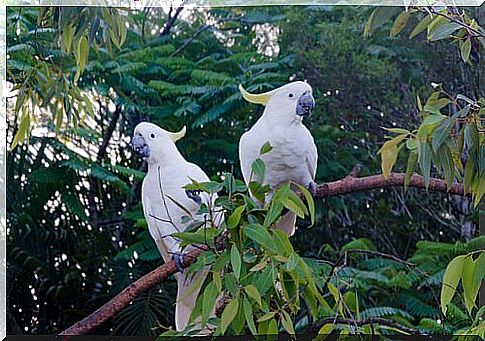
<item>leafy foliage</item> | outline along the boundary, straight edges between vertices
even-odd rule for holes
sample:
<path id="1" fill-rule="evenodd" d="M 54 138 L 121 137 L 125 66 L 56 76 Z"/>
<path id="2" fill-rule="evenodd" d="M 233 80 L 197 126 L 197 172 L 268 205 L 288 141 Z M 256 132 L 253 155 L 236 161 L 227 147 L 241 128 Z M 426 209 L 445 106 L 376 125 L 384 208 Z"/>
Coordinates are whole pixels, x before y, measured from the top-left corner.
<path id="1" fill-rule="evenodd" d="M 263 198 L 266 189 L 253 182 L 247 189 L 239 179 L 237 145 L 239 137 L 258 117 L 262 109 L 243 102 L 237 87 L 241 83 L 252 93 L 271 89 L 293 79 L 308 79 L 318 103 L 313 116 L 307 122 L 320 150 L 317 183 L 345 177 L 356 163 L 362 163 L 362 174 L 378 173 L 382 162 L 375 156 L 385 135 L 382 125 L 401 140 L 388 150 L 384 174 L 394 167 L 443 177 L 450 183 L 463 181 L 477 204 L 483 194 L 481 163 L 483 154 L 483 101 L 473 79 L 478 39 L 461 29 L 450 32 L 460 49 L 452 54 L 445 39 L 432 39 L 432 47 L 420 35 L 410 41 L 404 33 L 419 25 L 423 32 L 432 25 L 428 15 L 390 10 L 372 15 L 374 9 L 305 6 L 296 11 L 291 7 L 184 9 L 186 16 L 167 31 L 168 13 L 154 9 L 130 10 L 80 7 L 64 8 L 7 8 L 8 79 L 13 91 L 8 101 L 7 207 L 8 217 L 8 333 L 54 334 L 92 312 L 129 284 L 162 263 L 147 229 L 139 199 L 139 182 L 145 173 L 142 164 L 131 155 L 128 145 L 132 129 L 140 120 L 148 120 L 174 131 L 187 124 L 189 134 L 177 145 L 185 157 L 202 166 L 214 181 L 193 186 L 221 195 L 217 203 L 227 212 L 225 226 L 179 235 L 188 242 L 209 243 L 210 249 L 191 270 L 213 265 L 195 312 L 221 333 L 255 333 L 302 332 L 324 317 L 338 317 L 357 321 L 378 316 L 422 332 L 483 334 L 482 309 L 472 304 L 474 289 L 468 276 L 462 277 L 443 313 L 439 298 L 448 263 L 457 255 L 474 264 L 484 239 L 475 238 L 480 211 L 471 208 L 466 198 L 396 189 L 312 201 L 297 196 L 289 187 L 281 187 L 272 202 L 261 208 L 250 196 Z M 114 319 L 95 331 L 100 334 L 158 335 L 172 326 L 175 283 L 169 279 L 140 296 Z M 343 324 L 322 326 L 322 333 L 396 333 L 385 326 Z M 292 210 L 300 216 L 298 231 L 291 241 L 272 226 L 284 210 Z M 229 293 L 230 300 L 219 318 L 208 317 L 221 292 Z M 216 250 L 214 240 L 226 228 L 231 232 L 225 251 Z M 252 170 L 261 179 L 265 164 L 257 163 Z M 368 17 L 379 22 L 368 24 L 369 38 L 362 39 Z M 371 253 L 377 250 L 394 255 L 394 259 Z M 414 155 L 410 166 L 402 159 L 406 153 Z M 442 21 L 441 36 L 452 29 Z M 429 84 L 438 81 L 442 84 L 432 90 Z M 464 22 L 475 25 L 467 15 Z M 394 23 L 382 21 L 396 17 Z"/>

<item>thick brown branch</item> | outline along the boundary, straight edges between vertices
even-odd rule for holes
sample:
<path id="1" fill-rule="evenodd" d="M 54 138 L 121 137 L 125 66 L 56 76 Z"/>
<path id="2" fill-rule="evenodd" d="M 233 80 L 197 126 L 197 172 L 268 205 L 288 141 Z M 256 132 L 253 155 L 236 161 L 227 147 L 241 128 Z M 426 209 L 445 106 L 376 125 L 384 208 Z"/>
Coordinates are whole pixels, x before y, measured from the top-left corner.
<path id="1" fill-rule="evenodd" d="M 177 267 L 174 261 L 170 261 L 145 275 L 127 287 L 117 295 L 94 312 L 82 320 L 63 331 L 60 335 L 83 335 L 88 333 L 115 315 L 131 302 L 135 298 L 169 276 L 178 272 Z M 185 268 L 191 265 L 203 251 L 203 249 L 197 249 L 189 252 L 183 259 L 183 267 Z"/>
<path id="2" fill-rule="evenodd" d="M 136 297 L 172 274 L 178 272 L 174 261 L 170 261 L 142 277 L 128 287 L 93 313 L 62 332 L 60 335 L 81 335 L 86 334 L 112 317 L 132 301 Z M 381 175 L 375 175 L 366 177 L 358 178 L 354 176 L 358 173 L 356 172 L 343 179 L 318 185 L 315 195 L 317 198 L 343 195 L 363 191 L 395 186 L 402 186 L 404 183 L 405 174 L 393 173 L 386 179 Z M 438 179 L 431 179 L 428 187 L 428 191 L 448 192 L 455 195 L 464 195 L 464 189 L 462 184 L 455 184 L 448 190 L 445 181 Z M 391 326 L 407 332 L 411 332 L 415 333 L 416 331 L 397 324 L 390 325 L 392 321 L 377 318 L 360 321 L 355 321 L 360 325 L 374 323 L 378 323 Z M 184 267 L 187 267 L 194 262 L 199 254 L 203 252 L 200 248 L 190 252 L 184 259 Z M 417 175 L 413 175 L 410 180 L 409 187 L 426 188 L 423 177 Z M 336 319 L 335 321 L 345 321 L 342 319 Z M 330 322 L 334 321 L 332 318 Z"/>
<path id="3" fill-rule="evenodd" d="M 318 198 L 348 194 L 357 192 L 404 185 L 405 175 L 404 173 L 392 173 L 386 180 L 383 175 L 376 175 L 358 178 L 350 176 L 343 179 L 318 185 L 315 195 Z M 432 178 L 429 183 L 428 191 L 446 192 L 457 195 L 464 196 L 464 189 L 462 184 L 455 184 L 449 189 L 448 189 L 444 180 Z M 423 177 L 415 174 L 410 179 L 409 187 L 426 188 L 425 182 Z"/>

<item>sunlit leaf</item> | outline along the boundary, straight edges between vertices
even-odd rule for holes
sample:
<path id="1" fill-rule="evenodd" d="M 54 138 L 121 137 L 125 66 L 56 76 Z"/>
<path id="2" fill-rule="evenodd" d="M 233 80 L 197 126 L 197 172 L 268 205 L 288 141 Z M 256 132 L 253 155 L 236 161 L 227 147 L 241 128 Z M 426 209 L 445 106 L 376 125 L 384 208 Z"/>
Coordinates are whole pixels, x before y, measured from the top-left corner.
<path id="1" fill-rule="evenodd" d="M 443 284 L 441 290 L 441 297 L 440 301 L 443 314 L 446 314 L 448 302 L 449 304 L 455 294 L 458 284 L 462 276 L 464 261 L 469 256 L 461 255 L 456 257 L 450 262 L 446 268 L 443 278 Z"/>
<path id="2" fill-rule="evenodd" d="M 231 300 L 227 305 L 222 313 L 221 318 L 220 326 L 222 334 L 224 334 L 230 324 L 234 319 L 235 318 L 238 311 L 239 305 L 239 301 L 237 297 Z"/>

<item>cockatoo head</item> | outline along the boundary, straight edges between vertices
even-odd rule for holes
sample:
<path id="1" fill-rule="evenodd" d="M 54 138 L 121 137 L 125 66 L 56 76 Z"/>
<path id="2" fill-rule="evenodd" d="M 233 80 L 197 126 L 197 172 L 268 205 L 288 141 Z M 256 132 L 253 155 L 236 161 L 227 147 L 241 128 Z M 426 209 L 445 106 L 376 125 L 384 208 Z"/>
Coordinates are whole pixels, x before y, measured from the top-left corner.
<path id="1" fill-rule="evenodd" d="M 240 85 L 239 89 L 244 99 L 251 103 L 262 104 L 266 106 L 265 115 L 275 116 L 271 118 L 283 120 L 287 119 L 294 120 L 295 118 L 302 118 L 310 115 L 315 106 L 315 101 L 313 97 L 311 86 L 307 83 L 302 81 L 295 81 L 265 93 L 259 94 L 252 94 L 248 92 Z"/>
<path id="2" fill-rule="evenodd" d="M 176 152 L 175 142 L 184 137 L 186 130 L 185 126 L 178 132 L 175 133 L 167 131 L 154 124 L 147 122 L 142 122 L 135 127 L 132 142 L 132 149 L 138 154 L 144 157 L 148 161 L 161 161 L 160 158 L 170 156 L 170 154 Z"/>

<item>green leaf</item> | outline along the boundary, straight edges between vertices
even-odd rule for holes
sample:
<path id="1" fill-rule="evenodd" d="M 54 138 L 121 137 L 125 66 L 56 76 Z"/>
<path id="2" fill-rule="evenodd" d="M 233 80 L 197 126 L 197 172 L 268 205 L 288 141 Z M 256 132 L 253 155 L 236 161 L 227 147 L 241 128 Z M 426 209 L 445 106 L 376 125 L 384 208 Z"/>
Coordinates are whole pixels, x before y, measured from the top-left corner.
<path id="1" fill-rule="evenodd" d="M 394 22 L 394 23 L 390 31 L 390 36 L 393 37 L 399 34 L 406 25 L 408 21 L 410 14 L 410 12 L 406 11 L 402 11 L 398 16 Z"/>
<path id="2" fill-rule="evenodd" d="M 419 163 L 422 175 L 424 178 L 426 188 L 428 188 L 429 183 L 430 179 L 431 163 L 431 150 L 430 145 L 424 142 L 420 142 L 419 145 Z"/>
<path id="3" fill-rule="evenodd" d="M 279 331 L 278 329 L 278 325 L 275 319 L 274 318 L 270 320 L 269 321 L 269 322 L 267 330 L 267 335 L 277 335 Z"/>
<path id="4" fill-rule="evenodd" d="M 224 334 L 230 324 L 234 319 L 235 318 L 238 311 L 239 305 L 239 301 L 237 297 L 233 299 L 232 299 L 222 312 L 220 326 L 222 335 L 223 334 Z"/>
<path id="5" fill-rule="evenodd" d="M 244 211 L 246 207 L 246 205 L 242 205 L 242 206 L 237 207 L 232 213 L 227 220 L 227 221 L 226 225 L 228 229 L 232 229 L 236 227 L 239 223 L 241 219 L 241 216 Z"/>
<path id="6" fill-rule="evenodd" d="M 435 152 L 439 149 L 446 139 L 446 138 L 450 136 L 450 132 L 455 122 L 455 120 L 451 118 L 445 118 L 441 123 L 436 129 L 434 135 L 432 139 L 432 145 L 433 149 Z"/>
<path id="7" fill-rule="evenodd" d="M 382 129 L 383 129 L 390 132 L 396 133 L 400 135 L 408 135 L 410 132 L 408 130 L 401 128 L 392 128 L 382 127 Z"/>
<path id="8" fill-rule="evenodd" d="M 248 296 L 249 297 L 255 300 L 260 306 L 262 305 L 261 298 L 261 297 L 257 289 L 254 285 L 250 284 L 244 287 L 244 289 L 245 291 Z"/>
<path id="9" fill-rule="evenodd" d="M 275 244 L 278 253 L 284 256 L 288 256 L 292 254 L 293 252 L 293 248 L 290 242 L 287 234 L 285 233 L 280 229 L 275 229 L 272 234 Z"/>
<path id="10" fill-rule="evenodd" d="M 226 250 L 225 252 L 218 257 L 214 263 L 212 271 L 213 270 L 214 272 L 218 272 L 222 270 L 228 263 L 230 259 L 230 255 L 229 250 Z"/>
<path id="11" fill-rule="evenodd" d="M 177 233 L 173 233 L 172 236 L 183 241 L 190 243 L 203 244 L 205 243 L 207 239 L 206 238 L 203 234 L 191 232 L 179 232 Z"/>
<path id="12" fill-rule="evenodd" d="M 383 25 L 387 22 L 399 11 L 399 7 L 381 6 L 383 7 L 378 7 L 374 10 L 366 23 L 364 30 L 364 36 L 367 37 L 371 35 L 376 29 Z"/>
<path id="13" fill-rule="evenodd" d="M 288 196 L 285 201 L 282 202 L 285 207 L 289 210 L 294 213 L 299 217 L 303 219 L 308 212 L 308 211 L 305 205 L 301 199 L 292 191 L 290 191 Z"/>
<path id="14" fill-rule="evenodd" d="M 376 250 L 376 248 L 372 241 L 366 238 L 358 238 L 356 239 L 351 241 L 341 247 L 340 252 L 343 255 L 346 251 L 353 250 Z"/>
<path id="15" fill-rule="evenodd" d="M 435 41 L 447 38 L 450 38 L 452 33 L 461 28 L 461 25 L 457 23 L 453 22 L 449 22 L 440 26 L 429 35 L 428 38 L 431 41 Z"/>
<path id="16" fill-rule="evenodd" d="M 409 153 L 405 175 L 404 188 L 405 191 L 408 187 L 410 180 L 411 177 L 415 169 L 416 163 L 418 158 L 418 154 L 417 150 L 413 150 Z"/>
<path id="17" fill-rule="evenodd" d="M 253 318 L 253 312 L 251 304 L 246 296 L 244 296 L 243 301 L 243 305 L 245 318 L 248 326 L 250 330 L 253 335 L 257 335 L 257 331 Z"/>
<path id="18" fill-rule="evenodd" d="M 328 288 L 333 297 L 334 297 L 336 303 L 340 301 L 340 296 L 339 291 L 335 285 L 330 282 L 327 285 Z"/>
<path id="19" fill-rule="evenodd" d="M 461 45 L 460 50 L 462 59 L 465 63 L 468 62 L 470 56 L 471 48 L 471 42 L 470 38 L 467 38 L 463 44 Z"/>
<path id="20" fill-rule="evenodd" d="M 238 249 L 235 244 L 233 244 L 231 250 L 231 263 L 236 279 L 239 280 L 241 269 L 241 257 L 239 252 Z"/>
<path id="21" fill-rule="evenodd" d="M 249 271 L 251 272 L 263 270 L 267 265 L 267 261 L 265 258 L 264 260 L 252 267 Z"/>
<path id="22" fill-rule="evenodd" d="M 256 179 L 259 183 L 263 183 L 264 182 L 265 170 L 265 165 L 263 160 L 259 158 L 252 163 L 252 171 L 256 178 Z"/>
<path id="23" fill-rule="evenodd" d="M 203 303 L 201 308 L 202 310 L 201 319 L 202 328 L 206 325 L 209 315 L 212 311 L 215 305 L 217 297 L 219 293 L 219 291 L 214 281 L 211 281 L 206 287 L 203 294 Z"/>
<path id="24" fill-rule="evenodd" d="M 437 153 L 437 158 L 439 159 L 439 163 L 441 166 L 447 186 L 448 189 L 450 189 L 453 183 L 454 179 L 454 167 L 453 158 L 450 150 L 448 146 L 449 145 L 443 144 L 440 148 Z"/>
<path id="25" fill-rule="evenodd" d="M 289 314 L 284 310 L 282 310 L 280 314 L 282 325 L 283 323 L 283 326 L 290 335 L 294 335 L 296 334 L 294 328 L 293 323 Z"/>
<path id="26" fill-rule="evenodd" d="M 396 145 L 391 140 L 385 143 L 380 151 L 381 157 L 381 167 L 383 175 L 386 179 L 390 176 L 392 169 L 394 166 L 397 160 L 398 154 L 398 149 Z"/>
<path id="27" fill-rule="evenodd" d="M 83 36 L 79 39 L 76 52 L 77 71 L 74 78 L 74 82 L 77 82 L 87 63 L 89 51 L 89 45 L 87 36 Z"/>
<path id="28" fill-rule="evenodd" d="M 253 240 L 266 249 L 271 251 L 276 252 L 276 246 L 271 236 L 266 228 L 259 224 L 249 224 L 243 228 L 245 235 L 252 240 Z"/>
<path id="29" fill-rule="evenodd" d="M 331 323 L 327 323 L 322 326 L 318 332 L 318 335 L 327 335 L 329 334 L 335 329 L 336 325 L 336 324 Z"/>
<path id="30" fill-rule="evenodd" d="M 439 114 L 433 114 L 428 116 L 424 119 L 422 124 L 431 126 L 435 125 L 439 123 L 446 118 L 446 116 Z M 425 105 L 425 109 L 426 111 L 426 107 Z"/>
<path id="31" fill-rule="evenodd" d="M 74 34 L 74 29 L 73 25 L 67 25 L 63 27 L 61 37 L 61 41 L 62 49 L 68 54 L 70 54 L 72 45 L 72 42 Z"/>
<path id="32" fill-rule="evenodd" d="M 231 295 L 236 296 L 238 292 L 238 287 L 236 279 L 234 273 L 229 273 L 224 276 L 224 282 L 225 286 L 228 290 Z"/>
<path id="33" fill-rule="evenodd" d="M 422 20 L 421 20 L 413 30 L 410 35 L 409 38 L 413 38 L 414 37 L 426 29 L 431 22 L 432 22 L 434 17 L 431 15 L 429 15 Z"/>
<path id="34" fill-rule="evenodd" d="M 283 204 L 282 204 L 274 199 L 276 198 L 274 196 L 273 199 L 270 204 L 268 211 L 265 218 L 264 225 L 264 226 L 268 227 L 277 220 L 280 216 L 284 208 Z"/>
<path id="35" fill-rule="evenodd" d="M 213 272 L 213 282 L 215 283 L 216 287 L 219 291 L 222 291 L 222 280 L 220 272 Z"/>
<path id="36" fill-rule="evenodd" d="M 288 260 L 286 264 L 286 269 L 287 271 L 291 271 L 297 267 L 298 265 L 298 256 L 294 253 L 292 253 L 288 258 Z"/>
<path id="37" fill-rule="evenodd" d="M 477 172 L 476 166 L 477 162 L 477 157 L 474 148 L 472 148 L 469 152 L 468 158 L 466 162 L 465 168 L 464 185 L 464 189 L 465 193 L 470 193 L 472 189 L 472 185 L 475 178 L 475 176 Z"/>
<path id="38" fill-rule="evenodd" d="M 276 314 L 275 312 L 269 312 L 265 314 L 256 321 L 258 322 L 262 322 L 267 321 L 273 318 Z"/>
<path id="39" fill-rule="evenodd" d="M 463 264 L 463 268 L 462 281 L 464 292 L 465 304 L 468 311 L 471 314 L 473 308 L 480 288 L 481 282 L 485 273 L 485 253 L 482 252 L 474 262 L 471 256 L 465 258 Z"/>
<path id="40" fill-rule="evenodd" d="M 25 112 L 22 116 L 21 122 L 19 126 L 19 128 L 13 140 L 11 145 L 10 150 L 13 150 L 19 143 L 24 141 L 29 134 L 30 124 L 30 116 L 26 113 Z"/>
<path id="41" fill-rule="evenodd" d="M 260 156 L 265 154 L 271 151 L 273 148 L 269 142 L 270 141 L 268 141 L 264 143 L 260 150 Z"/>
<path id="42" fill-rule="evenodd" d="M 222 190 L 223 189 L 223 185 L 224 184 L 213 181 L 203 182 L 198 182 L 192 179 L 190 180 L 193 182 L 182 187 L 185 189 L 190 190 L 200 190 L 206 192 L 210 194 L 216 193 Z"/>
<path id="43" fill-rule="evenodd" d="M 274 270 L 272 265 L 268 265 L 263 271 L 260 275 L 255 277 L 253 276 L 254 279 L 253 284 L 257 289 L 260 294 L 263 295 L 268 291 L 268 289 L 272 287 L 274 282 L 273 279 L 273 274 Z"/>
<path id="44" fill-rule="evenodd" d="M 464 262 L 467 256 L 465 255 L 461 255 L 456 257 L 450 262 L 446 268 L 443 278 L 443 283 L 441 291 L 441 297 L 440 299 L 442 312 L 446 315 L 447 307 L 448 303 L 450 303 L 456 291 L 459 282 L 462 276 Z"/>
<path id="45" fill-rule="evenodd" d="M 416 140 L 411 138 L 407 140 L 406 141 L 406 148 L 409 150 L 417 150 L 418 148 L 418 144 Z"/>
<path id="46" fill-rule="evenodd" d="M 251 193 L 258 201 L 263 202 L 265 201 L 265 194 L 270 190 L 270 186 L 268 185 L 262 186 L 259 182 L 253 181 L 252 180 L 249 184 L 249 188 L 251 192 Z"/>
<path id="47" fill-rule="evenodd" d="M 305 198 L 308 209 L 308 213 L 310 217 L 310 226 L 313 226 L 315 222 L 315 204 L 312 196 L 308 189 L 301 185 L 297 184 L 300 190 L 303 194 Z"/>
<path id="48" fill-rule="evenodd" d="M 244 308 L 242 302 L 240 302 L 237 313 L 231 324 L 232 329 L 235 335 L 240 335 L 242 332 L 245 326 L 245 321 Z"/>

